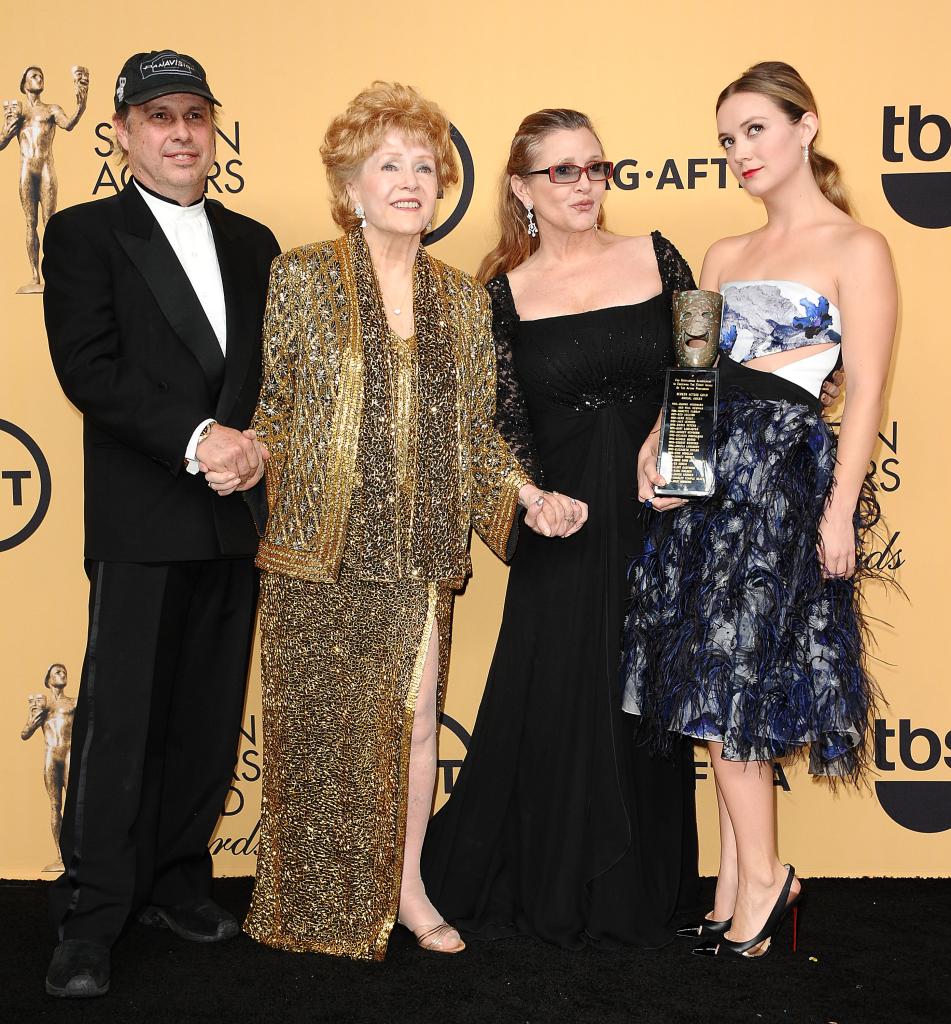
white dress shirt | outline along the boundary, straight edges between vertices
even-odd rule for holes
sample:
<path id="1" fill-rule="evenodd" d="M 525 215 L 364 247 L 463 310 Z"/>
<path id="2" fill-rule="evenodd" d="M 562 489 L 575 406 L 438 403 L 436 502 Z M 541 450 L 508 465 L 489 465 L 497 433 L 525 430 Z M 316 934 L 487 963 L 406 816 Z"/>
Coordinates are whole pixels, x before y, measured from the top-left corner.
<path id="1" fill-rule="evenodd" d="M 184 270 L 215 333 L 223 355 L 226 355 L 226 309 L 221 274 L 213 236 L 205 208 L 204 198 L 192 205 L 185 207 L 149 192 L 133 179 L 135 186 L 158 222 Z M 198 424 L 189 441 L 185 454 L 188 473 L 196 474 L 200 469 L 195 455 L 198 439 L 203 429 L 215 420 L 209 418 Z"/>

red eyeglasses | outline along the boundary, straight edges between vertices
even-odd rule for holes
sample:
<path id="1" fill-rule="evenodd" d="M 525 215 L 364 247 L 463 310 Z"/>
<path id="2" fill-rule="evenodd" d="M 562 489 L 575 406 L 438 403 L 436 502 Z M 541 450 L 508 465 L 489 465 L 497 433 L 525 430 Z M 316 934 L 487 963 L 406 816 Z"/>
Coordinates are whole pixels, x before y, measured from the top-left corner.
<path id="1" fill-rule="evenodd" d="M 583 166 L 567 163 L 557 164 L 538 170 L 527 172 L 526 176 L 546 174 L 552 183 L 574 183 L 580 180 L 582 173 L 586 174 L 589 180 L 593 182 L 604 181 L 612 177 L 614 165 L 611 161 L 593 161 Z"/>

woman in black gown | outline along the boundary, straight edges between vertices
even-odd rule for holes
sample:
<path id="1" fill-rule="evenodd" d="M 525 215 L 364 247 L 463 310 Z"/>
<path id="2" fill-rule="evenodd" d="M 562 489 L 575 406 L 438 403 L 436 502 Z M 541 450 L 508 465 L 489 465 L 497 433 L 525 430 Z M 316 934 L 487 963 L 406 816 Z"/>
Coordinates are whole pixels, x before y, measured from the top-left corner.
<path id="1" fill-rule="evenodd" d="M 689 266 L 661 233 L 629 239 L 601 231 L 601 204 L 610 167 L 587 117 L 572 110 L 545 110 L 525 118 L 513 142 L 501 199 L 502 240 L 479 269 L 492 297 L 498 364 L 498 426 L 527 472 L 539 485 L 588 502 L 590 516 L 584 528 L 555 547 L 523 531 L 510 573 L 500 635 L 467 757 L 448 803 L 430 823 L 423 854 L 423 873 L 429 895 L 463 931 L 487 938 L 526 933 L 570 949 L 586 944 L 656 946 L 668 941 L 672 914 L 697 900 L 696 843 L 692 747 L 685 742 L 673 760 L 658 760 L 637 740 L 637 723 L 621 712 L 618 673 L 628 564 L 641 550 L 644 523 L 636 500 L 636 457 L 662 402 L 664 368 L 672 363 L 671 290 L 695 287 Z"/>

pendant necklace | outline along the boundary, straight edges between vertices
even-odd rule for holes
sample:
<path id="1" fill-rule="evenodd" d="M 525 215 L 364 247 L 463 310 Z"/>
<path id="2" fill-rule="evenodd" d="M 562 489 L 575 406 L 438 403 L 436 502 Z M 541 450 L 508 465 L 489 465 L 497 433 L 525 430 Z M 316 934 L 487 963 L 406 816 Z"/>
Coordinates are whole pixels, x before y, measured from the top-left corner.
<path id="1" fill-rule="evenodd" d="M 409 284 L 404 292 L 403 301 L 400 305 L 393 308 L 392 311 L 395 316 L 400 316 L 402 312 L 402 308 L 405 303 L 405 301 L 409 294 L 413 284 L 413 276 L 411 272 Z"/>

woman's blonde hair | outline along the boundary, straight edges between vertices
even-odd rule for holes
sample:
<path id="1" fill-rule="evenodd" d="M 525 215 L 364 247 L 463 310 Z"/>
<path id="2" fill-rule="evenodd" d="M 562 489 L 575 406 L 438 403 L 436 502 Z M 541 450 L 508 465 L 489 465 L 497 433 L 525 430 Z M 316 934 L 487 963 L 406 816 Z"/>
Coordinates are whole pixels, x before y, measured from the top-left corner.
<path id="1" fill-rule="evenodd" d="M 817 113 L 817 106 L 813 93 L 797 71 L 785 62 L 767 61 L 752 66 L 722 91 L 715 106 L 718 111 L 727 98 L 737 93 L 754 93 L 766 96 L 784 111 L 792 123 L 797 123 L 807 111 Z M 810 144 L 809 164 L 821 192 L 838 208 L 851 216 L 852 208 L 841 180 L 840 170 L 836 162 L 818 151 L 816 144 L 818 139 L 818 132 Z"/>
<path id="2" fill-rule="evenodd" d="M 353 211 L 346 189 L 368 157 L 380 146 L 388 132 L 395 131 L 430 148 L 434 155 L 437 181 L 440 191 L 458 182 L 458 170 L 450 134 L 451 128 L 449 121 L 437 105 L 423 97 L 412 87 L 393 82 L 375 81 L 352 100 L 343 113 L 334 118 L 327 130 L 320 150 L 331 192 L 331 213 L 335 223 L 347 232 L 361 222 Z"/>
<path id="3" fill-rule="evenodd" d="M 499 184 L 497 216 L 501 234 L 498 243 L 484 258 L 477 272 L 477 279 L 484 283 L 496 276 L 510 271 L 523 262 L 539 247 L 538 238 L 529 236 L 525 207 L 511 190 L 511 176 L 523 176 L 533 170 L 537 155 L 546 137 L 556 131 L 586 129 L 594 135 L 603 151 L 603 146 L 588 116 L 578 111 L 565 108 L 547 108 L 531 114 L 523 119 L 511 143 L 509 156 Z M 604 207 L 599 210 L 597 222 L 599 229 L 604 227 Z"/>

